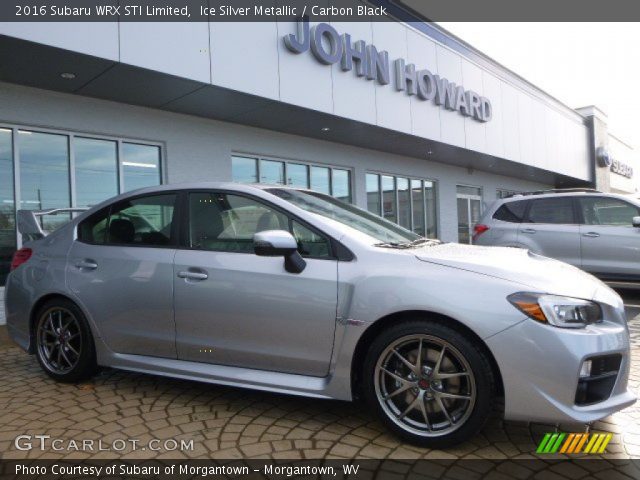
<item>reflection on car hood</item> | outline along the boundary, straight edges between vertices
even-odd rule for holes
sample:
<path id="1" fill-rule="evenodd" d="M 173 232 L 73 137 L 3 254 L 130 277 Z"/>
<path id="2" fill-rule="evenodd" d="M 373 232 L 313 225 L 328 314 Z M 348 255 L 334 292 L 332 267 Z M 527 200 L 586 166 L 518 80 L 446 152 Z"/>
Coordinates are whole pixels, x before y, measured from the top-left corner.
<path id="1" fill-rule="evenodd" d="M 486 247 L 450 243 L 428 247 L 416 251 L 416 257 L 422 261 L 478 273 L 519 283 L 536 291 L 589 299 L 593 298 L 597 290 L 602 288 L 609 289 L 601 281 L 581 270 L 568 264 L 535 254 L 523 249 L 507 247 Z"/>

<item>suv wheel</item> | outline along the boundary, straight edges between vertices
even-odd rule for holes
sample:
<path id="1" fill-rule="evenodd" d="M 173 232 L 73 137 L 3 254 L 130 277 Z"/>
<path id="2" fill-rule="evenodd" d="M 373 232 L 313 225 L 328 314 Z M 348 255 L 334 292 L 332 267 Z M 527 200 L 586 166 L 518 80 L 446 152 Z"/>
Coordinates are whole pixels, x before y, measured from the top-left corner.
<path id="1" fill-rule="evenodd" d="M 48 375 L 58 381 L 65 382 L 77 382 L 88 378 L 94 374 L 96 370 L 95 348 L 92 336 L 85 317 L 78 307 L 70 301 L 62 299 L 55 299 L 45 304 L 39 311 L 36 318 L 36 355 L 41 366 Z"/>
<path id="2" fill-rule="evenodd" d="M 382 332 L 371 345 L 364 366 L 364 390 L 367 401 L 392 431 L 409 442 L 426 447 L 444 448 L 466 440 L 480 430 L 489 416 L 495 391 L 493 371 L 486 355 L 465 336 L 452 328 L 430 321 L 412 321 L 398 324 Z"/>

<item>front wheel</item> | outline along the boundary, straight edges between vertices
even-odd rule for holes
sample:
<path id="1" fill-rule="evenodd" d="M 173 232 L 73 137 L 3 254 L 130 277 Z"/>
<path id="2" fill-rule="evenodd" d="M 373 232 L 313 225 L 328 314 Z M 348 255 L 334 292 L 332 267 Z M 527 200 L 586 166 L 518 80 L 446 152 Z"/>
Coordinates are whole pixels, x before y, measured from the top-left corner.
<path id="1" fill-rule="evenodd" d="M 424 320 L 399 323 L 383 331 L 373 342 L 366 358 L 364 368 L 364 391 L 367 401 L 390 429 L 405 440 L 424 447 L 443 448 L 459 443 L 469 438 L 480 430 L 490 414 L 495 390 L 494 374 L 486 354 L 466 336 L 455 330 L 439 323 Z"/>
<path id="2" fill-rule="evenodd" d="M 44 371 L 51 377 L 58 381 L 65 382 L 76 382 L 87 379 L 95 373 L 96 367 L 95 349 L 93 339 L 87 322 L 83 314 L 75 304 L 65 299 L 55 299 L 46 303 L 39 311 L 36 318 L 36 353 L 39 363 Z"/>

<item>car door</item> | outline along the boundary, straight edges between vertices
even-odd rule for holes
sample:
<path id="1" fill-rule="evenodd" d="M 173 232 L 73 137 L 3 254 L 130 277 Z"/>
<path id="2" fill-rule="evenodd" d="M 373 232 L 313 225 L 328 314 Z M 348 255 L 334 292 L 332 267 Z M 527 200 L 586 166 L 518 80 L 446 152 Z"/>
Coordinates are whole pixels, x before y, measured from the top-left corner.
<path id="1" fill-rule="evenodd" d="M 579 199 L 580 209 L 582 217 L 581 234 L 582 264 L 584 269 L 590 272 L 612 280 L 627 280 L 636 281 L 640 280 L 640 228 L 633 227 L 632 222 L 633 217 L 640 215 L 640 208 L 624 200 L 612 197 L 596 196 L 587 196 Z"/>
<path id="2" fill-rule="evenodd" d="M 69 286 L 86 309 L 97 326 L 100 336 L 113 351 L 120 353 L 137 354 L 171 358 L 176 358 L 175 337 L 175 324 L 173 314 L 173 261 L 175 253 L 175 233 L 173 219 L 177 195 L 173 193 L 161 193 L 133 198 L 118 203 L 93 215 L 79 224 L 77 237 L 69 252 L 67 266 L 67 281 Z"/>
<path id="3" fill-rule="evenodd" d="M 337 299 L 337 261 L 333 256 L 328 239 L 300 221 L 291 218 L 278 209 L 255 198 L 238 194 L 210 191 L 190 192 L 188 200 L 188 221 L 185 246 L 176 253 L 174 275 L 175 313 L 178 357 L 185 360 L 324 377 L 328 372 L 335 330 Z M 283 257 L 260 257 L 253 253 L 253 234 L 266 230 L 288 230 L 294 233 L 307 264 L 303 272 L 294 275 L 285 271 Z"/>
<path id="4" fill-rule="evenodd" d="M 526 217 L 526 221 L 520 224 L 518 236 L 518 242 L 534 252 L 569 263 L 575 266 L 581 267 L 580 238 L 580 228 L 577 221 L 573 196 L 558 196 L 535 199 L 531 200 Z"/>

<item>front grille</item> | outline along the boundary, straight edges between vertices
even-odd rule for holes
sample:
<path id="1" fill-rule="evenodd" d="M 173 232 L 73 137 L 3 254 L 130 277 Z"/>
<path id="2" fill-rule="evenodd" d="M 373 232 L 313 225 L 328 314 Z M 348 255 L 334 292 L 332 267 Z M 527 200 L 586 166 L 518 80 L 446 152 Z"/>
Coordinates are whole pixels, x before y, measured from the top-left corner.
<path id="1" fill-rule="evenodd" d="M 609 398 L 615 385 L 623 356 L 615 354 L 588 358 L 592 363 L 590 376 L 580 378 L 577 386 L 575 401 L 576 405 L 588 405 L 600 402 Z"/>

